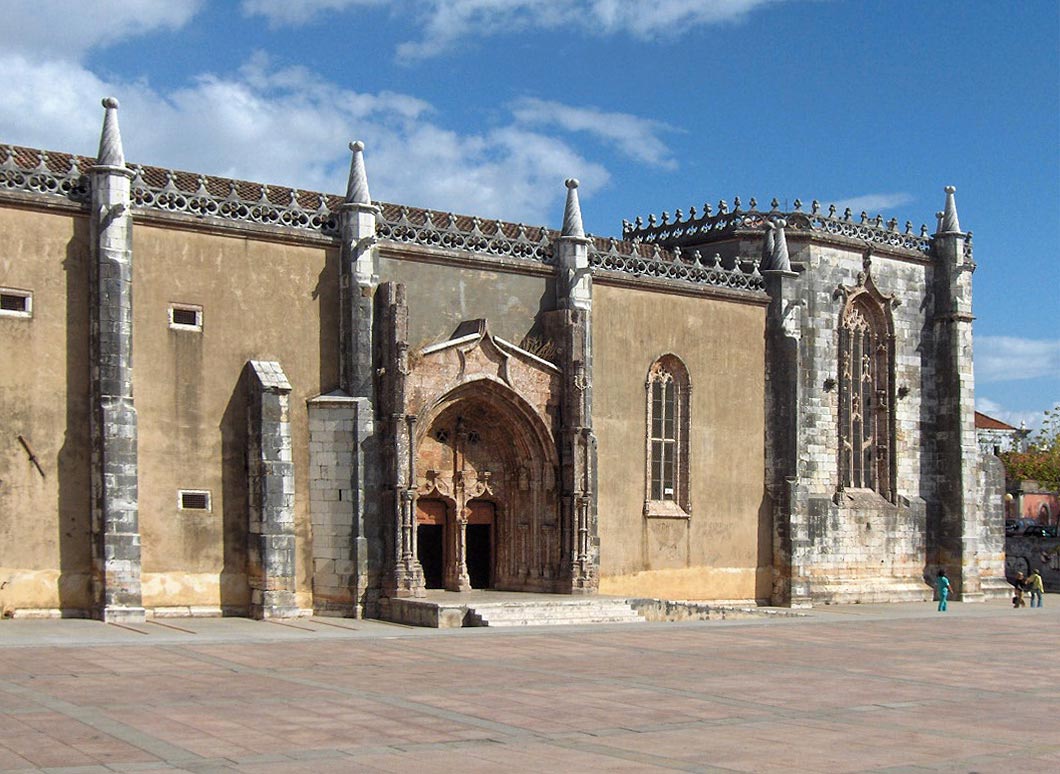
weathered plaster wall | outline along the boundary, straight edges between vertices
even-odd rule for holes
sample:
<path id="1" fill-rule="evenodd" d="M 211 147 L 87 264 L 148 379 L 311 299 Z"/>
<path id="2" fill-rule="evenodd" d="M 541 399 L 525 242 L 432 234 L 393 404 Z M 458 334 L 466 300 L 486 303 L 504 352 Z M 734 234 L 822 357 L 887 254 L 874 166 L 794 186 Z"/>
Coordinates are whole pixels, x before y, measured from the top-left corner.
<path id="1" fill-rule="evenodd" d="M 246 573 L 247 488 L 246 469 L 246 393 L 240 377 L 248 359 L 279 361 L 291 384 L 290 414 L 295 473 L 295 516 L 297 593 L 299 607 L 311 608 L 311 574 L 307 400 L 338 385 L 338 253 L 317 247 L 244 239 L 137 224 L 134 239 L 134 354 L 135 396 L 139 417 L 140 491 L 144 605 L 149 608 L 222 608 L 245 612 L 249 597 Z M 203 332 L 171 329 L 168 324 L 168 307 L 174 302 L 202 306 Z M 178 510 L 179 489 L 209 490 L 212 497 L 210 512 Z"/>
<path id="2" fill-rule="evenodd" d="M 529 275 L 472 267 L 462 267 L 383 256 L 379 262 L 380 280 L 405 283 L 409 309 L 409 343 L 411 351 L 446 340 L 462 321 L 483 318 L 487 319 L 491 333 L 517 345 L 532 331 L 540 311 L 554 308 L 551 276 L 541 274 Z"/>
<path id="3" fill-rule="evenodd" d="M 715 299 L 644 292 L 597 282 L 594 286 L 593 325 L 594 365 L 594 427 L 598 441 L 601 592 L 700 599 L 753 599 L 767 595 L 770 558 L 768 521 L 764 507 L 764 307 Z M 646 378 L 652 362 L 668 352 L 680 357 L 688 369 L 691 385 L 690 415 L 691 515 L 688 519 L 645 518 L 646 435 Z"/>
<path id="4" fill-rule="evenodd" d="M 3 208 L 0 213 L 0 286 L 33 292 L 32 318 L 0 316 L 3 379 L 0 383 L 0 573 L 0 612 L 7 615 L 62 609 L 84 612 L 91 606 L 89 382 L 88 227 L 86 219 L 69 214 Z M 39 460 L 43 473 L 37 471 L 17 438 L 22 435 Z"/>

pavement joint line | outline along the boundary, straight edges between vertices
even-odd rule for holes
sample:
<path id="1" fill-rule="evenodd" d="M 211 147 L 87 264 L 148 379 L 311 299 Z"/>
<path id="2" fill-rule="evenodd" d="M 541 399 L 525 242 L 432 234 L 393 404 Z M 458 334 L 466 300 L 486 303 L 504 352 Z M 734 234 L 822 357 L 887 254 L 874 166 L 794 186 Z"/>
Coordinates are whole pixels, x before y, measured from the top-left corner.
<path id="1" fill-rule="evenodd" d="M 61 714 L 111 736 L 155 757 L 165 761 L 192 761 L 202 759 L 199 755 L 181 747 L 171 744 L 97 712 L 97 708 L 74 705 L 23 685 L 0 681 L 0 689 L 10 694 L 29 699 L 54 712 Z"/>
<path id="2" fill-rule="evenodd" d="M 539 736 L 536 732 L 472 715 L 442 708 L 436 706 L 364 689 L 350 689 L 326 682 L 269 669 L 250 667 L 220 657 L 198 652 L 193 650 L 194 658 L 219 666 L 223 666 L 240 673 L 254 674 L 309 687 L 323 689 L 350 696 L 361 697 L 397 708 L 419 712 L 450 721 L 493 731 L 514 737 Z"/>
<path id="3" fill-rule="evenodd" d="M 189 634 L 196 636 L 197 632 L 167 623 L 161 622 L 150 618 L 146 623 Z"/>
<path id="4" fill-rule="evenodd" d="M 144 635 L 149 635 L 151 631 L 136 628 L 130 625 L 107 621 L 105 625 L 138 633 Z"/>
<path id="5" fill-rule="evenodd" d="M 890 721 L 877 721 L 873 728 L 907 732 L 911 731 L 923 736 L 936 737 L 942 739 L 960 739 L 973 742 L 982 740 L 982 732 L 967 732 L 933 729 Z M 841 710 L 830 713 L 822 713 L 820 719 L 829 721 L 833 723 L 859 727 L 853 718 L 848 718 Z M 1020 750 L 1012 749 L 1012 743 L 1004 741 L 999 739 L 991 742 L 1000 746 L 1010 748 L 1002 752 L 989 753 L 990 755 L 1007 754 L 1019 754 Z M 799 725 L 814 726 L 813 722 L 805 722 L 791 721 L 793 725 Z M 1060 746 L 1053 746 L 1053 752 L 1060 751 Z M 939 702 L 940 705 L 950 704 L 953 702 Z"/>
<path id="6" fill-rule="evenodd" d="M 262 622 L 274 625 L 310 632 L 317 632 L 318 630 L 308 627 L 301 626 L 287 622 L 270 619 L 266 619 Z"/>
<path id="7" fill-rule="evenodd" d="M 904 682 L 919 685 L 927 685 L 938 684 L 922 678 L 906 678 L 896 675 L 883 675 L 869 671 L 844 670 L 840 673 L 882 682 Z M 974 692 L 972 698 L 985 696 L 1005 695 L 1005 691 L 993 691 L 975 687 L 954 686 L 944 684 L 948 687 L 955 687 L 959 689 Z M 796 666 L 801 669 L 837 674 L 835 666 L 809 663 L 800 663 Z M 696 692 L 690 692 L 683 689 L 670 689 L 654 686 L 652 690 L 671 692 L 677 695 L 694 697 L 703 695 Z M 631 648 L 612 644 L 600 644 L 591 641 L 590 644 L 615 650 L 641 650 L 642 646 L 638 645 Z M 680 651 L 651 648 L 645 648 L 645 650 L 673 657 L 681 655 Z M 752 655 L 744 656 L 732 654 L 728 658 L 757 663 L 756 657 Z M 622 680 L 623 684 L 637 685 L 636 678 Z M 828 647 L 827 643 L 813 642 L 813 648 Z M 832 647 L 836 649 L 842 649 L 837 645 Z M 559 637 L 565 637 L 561 633 Z M 584 641 L 579 639 L 579 643 Z"/>
<path id="8" fill-rule="evenodd" d="M 617 759 L 649 765 L 671 770 L 693 772 L 733 772 L 737 770 L 687 762 L 655 755 L 648 753 L 626 750 L 595 742 L 575 740 L 551 740 L 551 744 L 557 747 L 591 753 Z"/>
<path id="9" fill-rule="evenodd" d="M 348 626 L 314 618 L 312 622 L 316 624 L 329 626 L 349 631 L 360 631 L 359 627 Z"/>

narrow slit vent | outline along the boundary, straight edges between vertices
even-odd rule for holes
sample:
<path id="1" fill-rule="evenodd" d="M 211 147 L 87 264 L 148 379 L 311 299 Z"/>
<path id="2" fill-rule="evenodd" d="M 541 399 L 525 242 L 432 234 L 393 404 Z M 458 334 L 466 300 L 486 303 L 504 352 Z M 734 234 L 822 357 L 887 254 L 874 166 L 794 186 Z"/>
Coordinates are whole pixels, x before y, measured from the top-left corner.
<path id="1" fill-rule="evenodd" d="M 209 492 L 201 491 L 180 491 L 180 508 L 183 510 L 210 510 L 210 496 Z"/>
<path id="2" fill-rule="evenodd" d="M 169 310 L 169 316 L 170 326 L 177 329 L 201 331 L 203 320 L 201 307 L 178 305 L 172 305 Z"/>
<path id="3" fill-rule="evenodd" d="M 0 292 L 0 313 L 18 316 L 29 316 L 32 310 L 31 294 L 27 293 L 15 291 L 4 290 Z"/>

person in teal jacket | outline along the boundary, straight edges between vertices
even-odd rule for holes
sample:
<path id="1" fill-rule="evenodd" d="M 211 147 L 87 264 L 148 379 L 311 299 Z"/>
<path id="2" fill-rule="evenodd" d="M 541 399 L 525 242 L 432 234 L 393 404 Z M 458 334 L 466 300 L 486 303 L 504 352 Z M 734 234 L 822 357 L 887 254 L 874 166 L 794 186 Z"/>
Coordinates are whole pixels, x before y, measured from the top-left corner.
<path id="1" fill-rule="evenodd" d="M 951 586 L 950 582 L 943 569 L 939 569 L 937 575 L 936 586 L 939 600 L 938 607 L 938 611 L 942 612 L 947 610 L 947 602 Z"/>

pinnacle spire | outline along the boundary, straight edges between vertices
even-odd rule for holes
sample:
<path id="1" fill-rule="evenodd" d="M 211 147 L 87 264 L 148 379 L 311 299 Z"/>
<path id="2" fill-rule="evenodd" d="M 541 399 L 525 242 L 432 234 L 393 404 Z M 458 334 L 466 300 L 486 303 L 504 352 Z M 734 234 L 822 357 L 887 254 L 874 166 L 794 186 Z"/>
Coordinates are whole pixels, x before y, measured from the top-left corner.
<path id="1" fill-rule="evenodd" d="M 566 200 L 561 236 L 568 237 L 585 237 L 577 189 L 580 183 L 577 179 L 571 178 L 564 181 L 568 190 Z"/>
<path id="2" fill-rule="evenodd" d="M 349 148 L 352 152 L 352 156 L 347 190 L 345 202 L 349 204 L 357 204 L 370 205 L 371 201 L 363 155 L 364 143 L 358 140 L 349 144 Z"/>
<path id="3" fill-rule="evenodd" d="M 787 221 L 781 218 L 773 218 L 765 222 L 765 232 L 760 266 L 764 270 L 776 270 L 790 272 L 791 267 L 785 232 Z"/>
<path id="4" fill-rule="evenodd" d="M 125 161 L 117 113 L 119 102 L 115 97 L 107 97 L 102 100 L 102 105 L 105 109 L 105 113 L 99 149 L 96 162 L 98 166 L 125 167 Z"/>
<path id="5" fill-rule="evenodd" d="M 785 232 L 787 221 L 781 218 L 775 220 L 776 232 L 774 238 L 774 252 L 773 256 L 772 267 L 778 270 L 791 272 L 791 266 Z"/>
<path id="6" fill-rule="evenodd" d="M 761 264 L 762 269 L 772 269 L 772 264 L 773 256 L 775 252 L 775 231 L 776 227 L 771 220 L 766 220 L 764 224 L 765 230 L 762 249 L 761 260 Z"/>
<path id="7" fill-rule="evenodd" d="M 946 199 L 941 228 L 941 233 L 959 233 L 961 230 L 958 218 L 954 195 L 956 190 L 954 186 L 950 185 L 945 187 Z"/>

